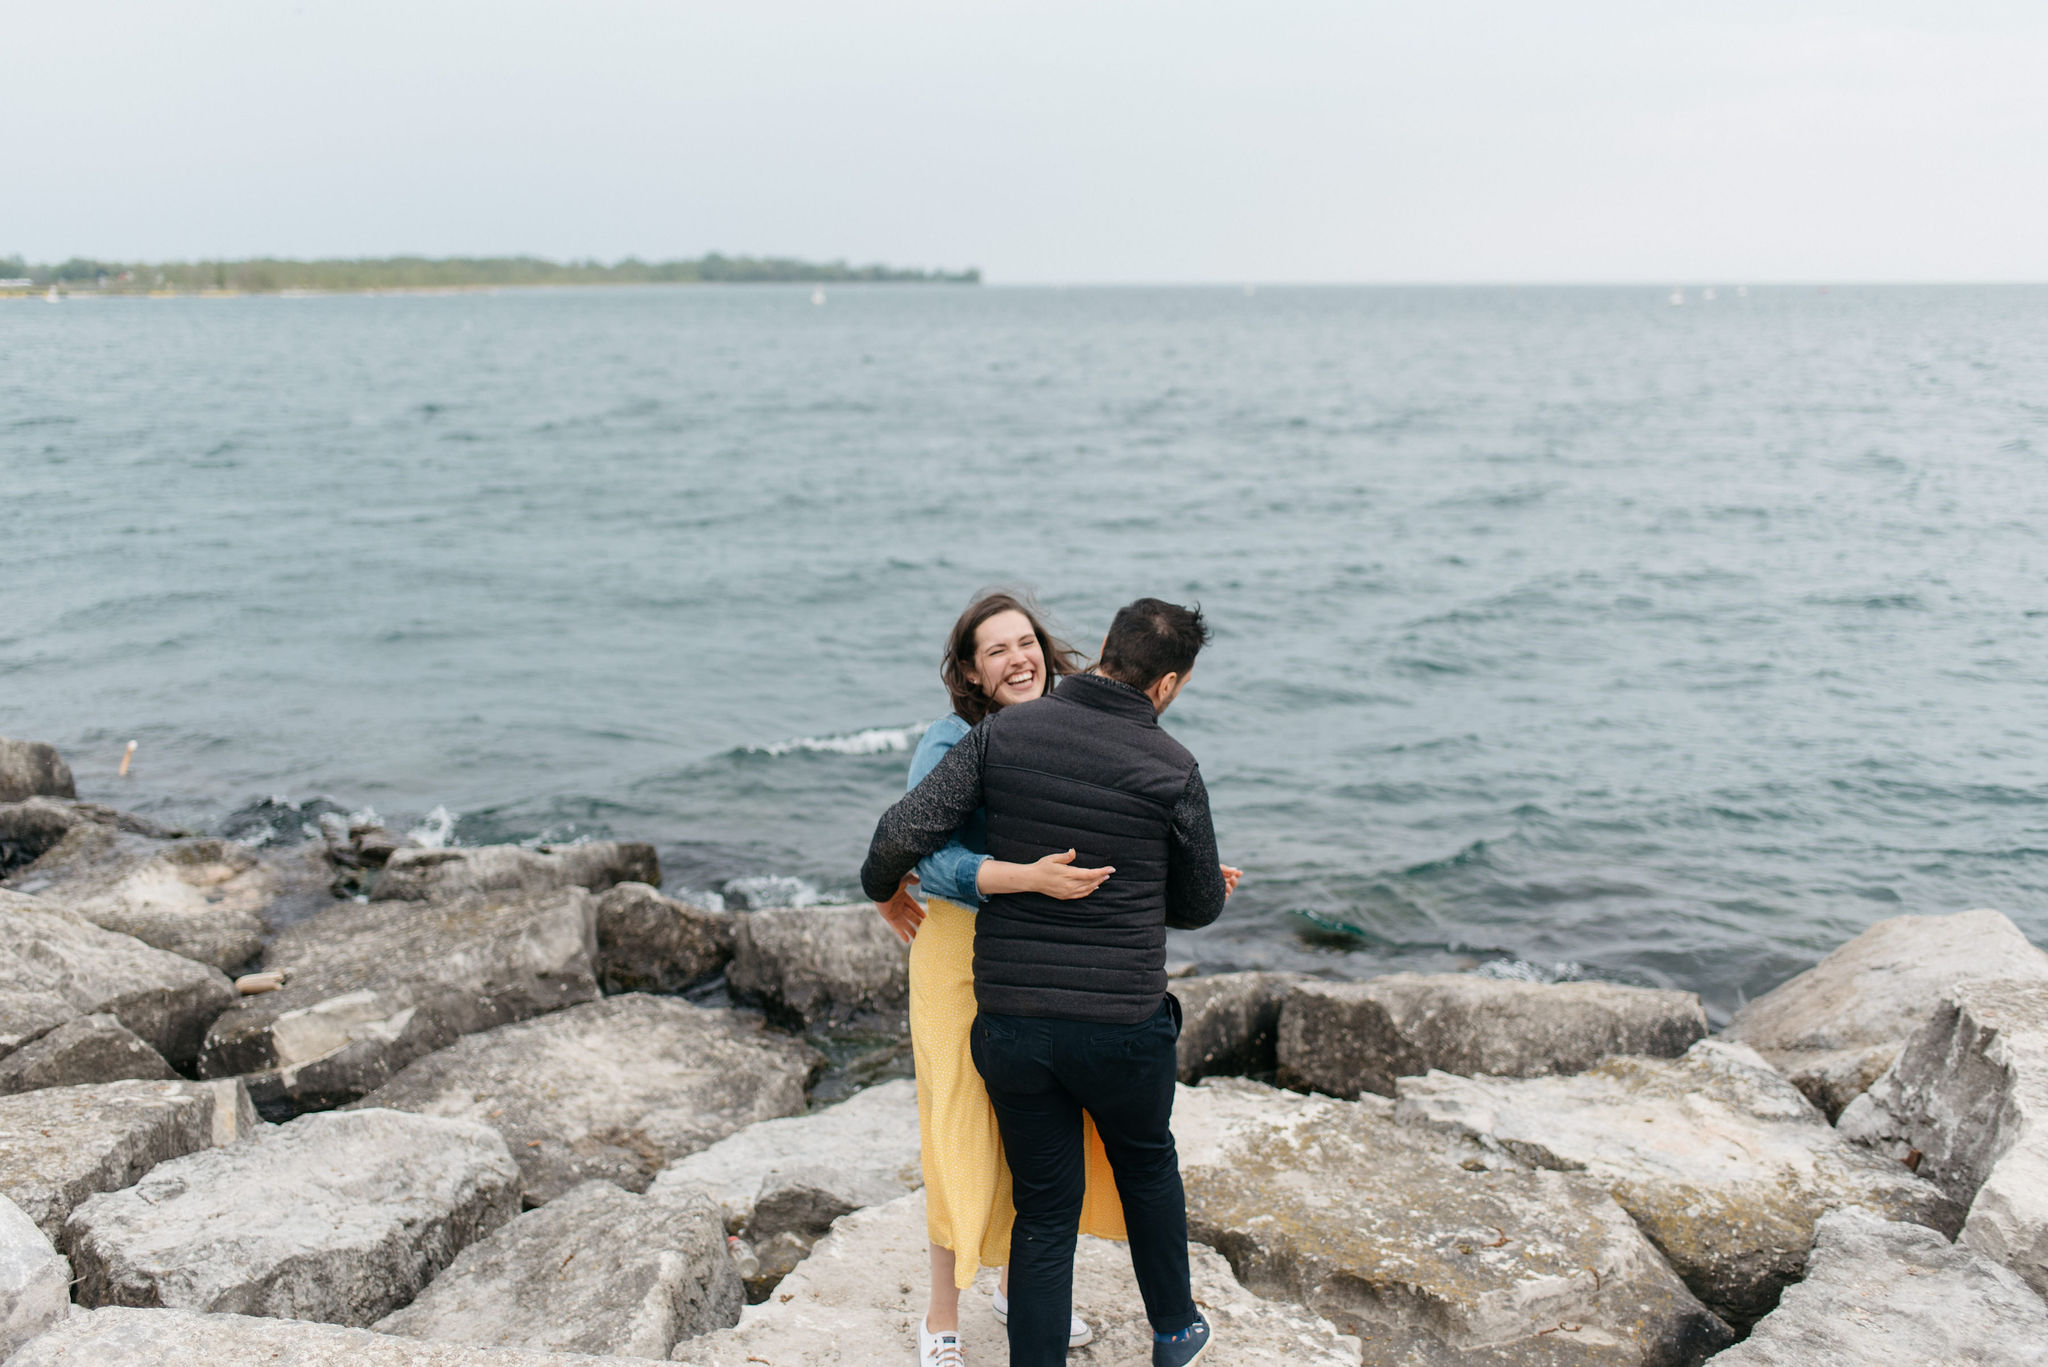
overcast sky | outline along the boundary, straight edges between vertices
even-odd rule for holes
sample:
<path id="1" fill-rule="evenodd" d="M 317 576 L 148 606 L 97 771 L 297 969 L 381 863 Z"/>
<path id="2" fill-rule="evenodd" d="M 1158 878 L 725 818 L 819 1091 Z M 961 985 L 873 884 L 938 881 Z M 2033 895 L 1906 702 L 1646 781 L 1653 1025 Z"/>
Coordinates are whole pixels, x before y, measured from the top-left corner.
<path id="1" fill-rule="evenodd" d="M 210 0 L 206 3 L 10 0 L 0 7 L 0 251 L 34 259 L 536 253 L 555 257 L 692 256 L 710 250 L 984 269 L 992 281 L 1692 281 L 2048 279 L 2048 3 L 1864 3 L 1438 0 L 1429 3 L 751 0 L 713 5 L 660 1 Z"/>

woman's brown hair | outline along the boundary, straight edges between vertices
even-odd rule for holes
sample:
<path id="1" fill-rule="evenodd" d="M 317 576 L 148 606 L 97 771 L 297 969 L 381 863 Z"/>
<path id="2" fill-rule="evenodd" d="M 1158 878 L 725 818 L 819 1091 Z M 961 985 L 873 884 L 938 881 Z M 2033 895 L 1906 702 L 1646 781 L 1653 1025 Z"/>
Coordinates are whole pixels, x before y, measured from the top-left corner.
<path id="1" fill-rule="evenodd" d="M 996 590 L 978 595 L 961 614 L 950 632 L 940 675 L 951 697 L 954 712 L 971 725 L 981 722 L 992 709 L 990 697 L 978 686 L 968 680 L 967 671 L 974 658 L 976 633 L 980 625 L 1002 612 L 1017 611 L 1026 618 L 1038 640 L 1047 667 L 1047 690 L 1056 679 L 1081 672 L 1087 664 L 1080 654 L 1048 630 L 1035 604 L 1026 593 Z"/>

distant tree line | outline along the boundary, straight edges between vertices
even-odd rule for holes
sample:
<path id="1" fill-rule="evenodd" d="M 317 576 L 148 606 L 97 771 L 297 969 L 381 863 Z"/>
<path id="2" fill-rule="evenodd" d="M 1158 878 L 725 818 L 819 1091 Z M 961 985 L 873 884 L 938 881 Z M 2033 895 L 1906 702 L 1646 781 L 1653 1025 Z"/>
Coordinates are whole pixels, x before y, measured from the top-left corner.
<path id="1" fill-rule="evenodd" d="M 265 258 L 235 261 L 140 263 L 74 258 L 55 265 L 29 265 L 20 256 L 0 257 L 0 280 L 29 279 L 33 288 L 90 289 L 109 293 L 316 290 L 654 283 L 980 283 L 978 269 L 953 272 L 850 265 L 843 261 L 816 263 L 777 257 L 731 257 L 714 253 L 696 259 L 648 262 L 629 257 L 609 265 L 595 260 L 560 262 L 529 256 L 494 258 L 396 258 L 304 261 Z"/>

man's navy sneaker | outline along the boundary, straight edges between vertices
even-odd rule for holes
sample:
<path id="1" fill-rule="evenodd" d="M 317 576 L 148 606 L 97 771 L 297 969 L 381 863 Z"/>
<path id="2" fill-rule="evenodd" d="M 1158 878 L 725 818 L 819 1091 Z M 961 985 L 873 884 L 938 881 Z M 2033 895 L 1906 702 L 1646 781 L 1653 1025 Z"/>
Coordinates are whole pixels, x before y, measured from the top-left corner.
<path id="1" fill-rule="evenodd" d="M 1154 1367 L 1191 1367 L 1201 1359 L 1211 1343 L 1210 1327 L 1205 1319 L 1198 1314 L 1197 1321 L 1172 1335 L 1154 1334 L 1152 1358 Z"/>

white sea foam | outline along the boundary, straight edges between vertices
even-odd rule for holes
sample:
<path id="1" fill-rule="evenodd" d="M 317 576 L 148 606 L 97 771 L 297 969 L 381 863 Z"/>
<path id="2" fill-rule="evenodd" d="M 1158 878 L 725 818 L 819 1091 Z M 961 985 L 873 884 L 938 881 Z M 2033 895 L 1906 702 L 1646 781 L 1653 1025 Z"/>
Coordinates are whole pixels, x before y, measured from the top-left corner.
<path id="1" fill-rule="evenodd" d="M 449 844 L 458 818 L 457 814 L 452 814 L 445 805 L 438 805 L 428 813 L 407 833 L 407 837 L 424 848 L 435 849 L 443 848 Z"/>
<path id="2" fill-rule="evenodd" d="M 858 756 L 907 751 L 914 746 L 927 728 L 925 723 L 897 728 L 871 728 L 843 735 L 801 738 L 767 745 L 743 747 L 743 752 L 778 756 L 803 752 L 829 753 Z"/>
<path id="3" fill-rule="evenodd" d="M 1496 959 L 1483 964 L 1473 971 L 1476 976 L 1512 981 L 1545 984 L 1587 980 L 1590 975 L 1584 966 L 1575 962 L 1557 962 L 1546 967 L 1520 959 Z"/>

